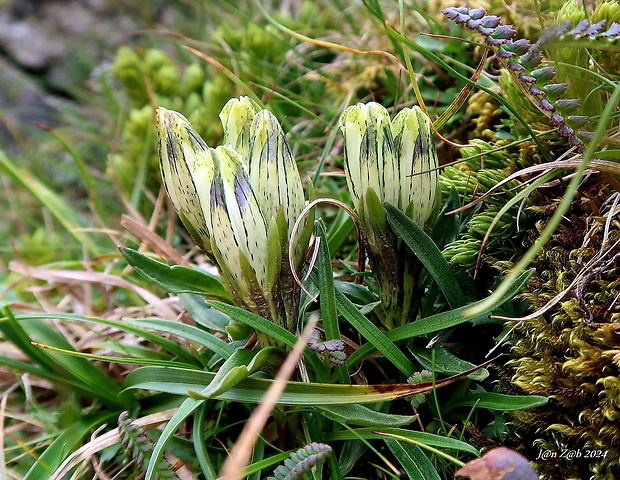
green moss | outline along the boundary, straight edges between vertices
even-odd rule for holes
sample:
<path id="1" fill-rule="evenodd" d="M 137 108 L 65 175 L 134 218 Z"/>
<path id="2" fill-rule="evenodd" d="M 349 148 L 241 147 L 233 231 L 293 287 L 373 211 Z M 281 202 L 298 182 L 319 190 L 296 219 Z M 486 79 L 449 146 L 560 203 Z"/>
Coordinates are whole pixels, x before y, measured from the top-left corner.
<path id="1" fill-rule="evenodd" d="M 556 456 L 536 461 L 543 478 L 613 479 L 619 476 L 620 434 L 620 329 L 616 323 L 620 317 L 620 284 L 615 258 L 620 252 L 617 242 L 620 238 L 620 223 L 612 221 L 609 235 L 605 236 L 605 222 L 609 205 L 604 204 L 611 192 L 599 182 L 590 181 L 573 203 L 564 223 L 534 262 L 537 271 L 521 294 L 535 310 L 543 308 L 559 294 L 566 293 L 557 304 L 534 320 L 526 321 L 519 325 L 513 337 L 510 382 L 505 387 L 511 391 L 516 386 L 520 393 L 549 395 L 551 399 L 547 406 L 529 412 L 515 412 L 512 417 L 513 439 L 530 459 L 536 459 L 540 452 L 557 452 Z M 539 197 L 534 211 L 538 219 L 537 228 L 529 233 L 529 243 L 533 242 L 555 209 L 559 199 Z M 580 451 L 581 458 L 560 457 L 561 452 Z M 602 450 L 597 458 L 583 458 L 594 450 Z"/>

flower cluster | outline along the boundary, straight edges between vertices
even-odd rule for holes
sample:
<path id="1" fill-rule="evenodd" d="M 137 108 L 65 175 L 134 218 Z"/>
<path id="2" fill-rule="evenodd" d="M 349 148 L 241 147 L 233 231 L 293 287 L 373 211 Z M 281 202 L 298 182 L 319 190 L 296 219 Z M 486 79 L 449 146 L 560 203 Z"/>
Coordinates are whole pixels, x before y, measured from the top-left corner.
<path id="1" fill-rule="evenodd" d="M 613 22 L 605 30 L 606 20 L 592 24 L 587 20 L 581 20 L 573 29 L 569 19 L 558 25 L 553 25 L 542 33 L 538 41 L 533 43 L 526 39 L 514 40 L 516 32 L 512 25 L 501 25 L 499 17 L 492 15 L 486 15 L 484 8 L 450 7 L 441 11 L 447 18 L 481 34 L 490 48 L 494 49 L 496 55 L 520 85 L 522 89 L 548 119 L 551 126 L 557 128 L 560 135 L 568 139 L 569 145 L 582 149 L 585 143 L 576 134 L 586 139 L 591 137 L 591 131 L 579 130 L 587 124 L 589 117 L 584 115 L 573 115 L 580 105 L 580 100 L 573 98 L 559 98 L 568 90 L 568 83 L 554 83 L 556 67 L 542 64 L 543 60 L 542 48 L 553 42 L 559 42 L 568 38 L 576 40 L 583 38 L 608 42 L 612 42 L 620 38 L 620 24 Z"/>
<path id="2" fill-rule="evenodd" d="M 433 140 L 428 116 L 418 107 L 404 109 L 391 121 L 387 110 L 382 105 L 373 102 L 348 107 L 340 117 L 340 127 L 345 138 L 344 151 L 344 164 L 347 181 L 357 213 L 370 263 L 378 286 L 381 300 L 379 314 L 384 325 L 388 329 L 407 323 L 414 317 L 418 302 L 416 288 L 420 271 L 419 263 L 388 224 L 383 204 L 387 202 L 403 211 L 419 226 L 424 227 L 432 216 L 438 201 L 438 160 Z"/>
<path id="3" fill-rule="evenodd" d="M 219 115 L 224 129 L 223 145 L 213 148 L 208 147 L 181 114 L 159 107 L 157 111 L 158 143 L 161 172 L 171 203 L 194 240 L 216 264 L 234 299 L 241 306 L 275 322 L 292 332 L 296 329 L 299 292 L 288 264 L 290 234 L 295 221 L 305 206 L 303 187 L 290 147 L 277 120 L 271 112 L 261 109 L 248 97 L 229 100 Z M 293 256 L 296 269 L 300 268 L 308 245 L 311 222 L 303 229 Z M 272 339 L 258 333 L 260 344 L 272 344 Z"/>
<path id="4" fill-rule="evenodd" d="M 160 107 L 157 111 L 157 123 L 160 169 L 171 203 L 194 240 L 217 266 L 237 305 L 273 321 L 293 333 L 297 328 L 300 287 L 294 280 L 301 270 L 311 234 L 312 222 L 306 219 L 292 248 L 289 244 L 290 235 L 305 206 L 304 192 L 295 161 L 280 125 L 274 116 L 246 97 L 228 101 L 220 115 L 224 132 L 223 145 L 211 149 L 181 114 Z M 403 211 L 423 229 L 436 209 L 439 191 L 436 153 L 432 139 L 429 118 L 418 107 L 403 109 L 392 121 L 384 107 L 374 102 L 347 107 L 340 119 L 340 126 L 345 138 L 345 166 L 347 181 L 358 215 L 370 262 L 380 291 L 382 318 L 387 329 L 405 323 L 415 316 L 418 296 L 415 288 L 420 272 L 420 264 L 388 224 L 384 203 L 389 203 Z M 325 343 L 316 347 L 329 350 L 333 361 L 341 361 L 342 346 Z M 261 332 L 256 333 L 262 346 L 278 343 Z"/>

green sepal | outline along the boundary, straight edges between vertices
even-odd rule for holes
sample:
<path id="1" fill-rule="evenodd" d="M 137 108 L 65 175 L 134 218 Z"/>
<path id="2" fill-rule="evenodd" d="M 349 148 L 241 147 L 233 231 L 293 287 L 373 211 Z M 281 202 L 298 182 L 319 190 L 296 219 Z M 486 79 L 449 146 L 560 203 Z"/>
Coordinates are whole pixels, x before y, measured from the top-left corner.
<path id="1" fill-rule="evenodd" d="M 207 399 L 220 395 L 229 390 L 250 375 L 259 371 L 264 371 L 271 374 L 276 373 L 283 360 L 285 354 L 282 350 L 274 347 L 268 347 L 255 352 L 248 350 L 237 350 L 225 361 L 216 374 L 209 386 L 199 392 L 190 390 L 188 393 L 191 398 L 198 399 Z"/>
<path id="2" fill-rule="evenodd" d="M 276 218 L 272 218 L 269 222 L 267 236 L 267 263 L 266 267 L 267 271 L 267 283 L 266 287 L 268 292 L 271 292 L 278 281 L 282 266 L 283 256 L 283 246 L 287 245 L 286 230 L 286 221 L 283 209 L 281 207 Z M 283 233 L 282 225 L 285 228 Z"/>
<path id="3" fill-rule="evenodd" d="M 375 190 L 371 187 L 369 187 L 366 192 L 360 204 L 364 203 L 364 212 L 366 219 L 366 221 L 370 228 L 383 232 L 389 228 L 388 225 L 385 209 Z"/>

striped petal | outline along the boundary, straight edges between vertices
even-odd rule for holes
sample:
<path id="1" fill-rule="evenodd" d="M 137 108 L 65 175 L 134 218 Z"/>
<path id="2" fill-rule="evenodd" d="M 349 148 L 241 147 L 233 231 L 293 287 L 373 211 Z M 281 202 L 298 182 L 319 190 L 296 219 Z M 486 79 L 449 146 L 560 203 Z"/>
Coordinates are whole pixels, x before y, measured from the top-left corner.
<path id="1" fill-rule="evenodd" d="M 305 205 L 304 194 L 301 180 L 295 160 L 280 124 L 274 115 L 267 110 L 262 110 L 256 116 L 251 127 L 251 145 L 249 159 L 249 167 L 250 179 L 263 215 L 267 222 L 277 217 L 278 212 L 283 206 L 289 234 L 295 222 Z"/>
<path id="2" fill-rule="evenodd" d="M 361 197 L 365 195 L 368 188 L 372 188 L 381 200 L 393 203 L 399 198 L 399 182 L 395 183 L 394 162 L 394 147 L 389 116 L 387 110 L 379 104 L 372 102 L 348 107 L 342 114 L 340 120 L 340 127 L 345 137 L 344 160 L 345 172 L 348 184 L 354 203 L 357 209 Z"/>
<path id="3" fill-rule="evenodd" d="M 176 112 L 159 107 L 156 111 L 159 163 L 161 173 L 166 190 L 173 206 L 194 240 L 204 250 L 209 251 L 210 242 L 208 229 L 202 209 L 198 191 L 200 186 L 196 184 L 192 172 L 196 164 L 201 164 L 208 160 L 208 147 L 192 127 L 185 117 Z"/>
<path id="4" fill-rule="evenodd" d="M 211 231 L 214 246 L 220 253 L 220 267 L 230 273 L 240 287 L 246 284 L 242 271 L 240 256 L 242 254 L 254 271 L 259 285 L 264 289 L 268 287 L 267 268 L 268 263 L 267 252 L 267 225 L 261 212 L 246 169 L 240 155 L 227 146 L 211 149 L 214 167 L 214 176 L 212 184 L 210 201 Z"/>
<path id="5" fill-rule="evenodd" d="M 228 145 L 240 154 L 244 160 L 248 158 L 250 147 L 250 132 L 253 120 L 260 109 L 259 105 L 247 96 L 243 96 L 238 98 L 233 98 L 226 103 L 219 115 L 223 127 L 224 133 L 222 145 Z"/>
<path id="6" fill-rule="evenodd" d="M 392 126 L 396 156 L 399 166 L 399 175 L 401 186 L 401 197 L 399 203 L 393 204 L 405 212 L 412 207 L 412 219 L 422 227 L 431 214 L 435 206 L 438 187 L 438 160 L 430 126 L 430 119 L 418 106 L 402 110 L 394 119 Z"/>

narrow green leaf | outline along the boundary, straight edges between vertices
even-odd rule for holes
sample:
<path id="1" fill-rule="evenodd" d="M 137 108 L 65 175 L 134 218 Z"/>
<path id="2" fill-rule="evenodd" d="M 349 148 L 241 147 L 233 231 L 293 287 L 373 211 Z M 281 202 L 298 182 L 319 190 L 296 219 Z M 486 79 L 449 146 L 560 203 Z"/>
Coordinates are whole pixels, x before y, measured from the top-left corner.
<path id="1" fill-rule="evenodd" d="M 386 439 L 385 442 L 396 458 L 400 463 L 410 480 L 442 480 L 432 463 L 419 446 L 406 442 L 402 442 L 392 439 Z"/>
<path id="2" fill-rule="evenodd" d="M 487 301 L 485 299 L 462 307 L 421 319 L 390 331 L 385 334 L 390 341 L 394 342 L 430 333 L 436 332 L 470 321 L 480 318 L 484 318 L 510 300 L 517 294 L 533 274 L 534 270 L 530 269 L 518 277 L 506 294 L 497 301 L 487 307 L 478 314 L 472 315 L 465 315 L 465 312 L 475 306 Z M 356 364 L 372 352 L 375 347 L 371 344 L 366 344 L 358 349 L 355 353 L 351 355 L 347 361 L 347 366 L 351 366 Z"/>
<path id="3" fill-rule="evenodd" d="M 207 441 L 205 437 L 205 425 L 207 421 L 207 403 L 205 402 L 198 407 L 193 422 L 193 439 L 195 454 L 203 474 L 207 478 L 217 478 L 217 473 L 215 468 L 212 463 L 212 459 L 207 450 Z"/>
<path id="4" fill-rule="evenodd" d="M 427 370 L 442 374 L 452 375 L 460 373 L 473 368 L 475 365 L 459 358 L 450 352 L 442 345 L 437 345 L 431 349 L 420 347 L 411 347 L 410 349 L 418 362 Z M 483 380 L 488 377 L 489 373 L 486 369 L 480 369 L 467 376 L 474 380 Z M 434 364 L 432 357 L 433 349 L 435 352 Z"/>
<path id="5" fill-rule="evenodd" d="M 121 388 L 107 375 L 89 361 L 85 359 L 50 351 L 43 352 L 39 347 L 30 345 L 31 348 L 41 350 L 43 358 L 47 358 L 44 366 L 49 368 L 69 383 L 77 384 L 82 390 L 89 392 L 90 396 L 95 396 L 104 402 L 116 406 L 120 405 L 117 396 Z M 12 315 L 8 319 L 14 329 L 19 329 L 20 335 L 25 335 L 30 342 L 35 341 L 47 344 L 53 347 L 70 351 L 75 351 L 74 347 L 56 330 L 51 328 L 45 321 L 37 321 L 26 324 L 24 330 Z M 5 308 L 5 313 L 9 312 Z"/>
<path id="6" fill-rule="evenodd" d="M 372 427 L 393 427 L 406 425 L 414 421 L 417 417 L 417 415 L 408 416 L 402 415 L 382 413 L 364 406 L 355 405 L 343 405 L 323 406 L 318 409 L 323 415 L 337 422 L 349 425 L 354 425 Z"/>
<path id="7" fill-rule="evenodd" d="M 50 372 L 54 371 L 54 363 L 46 353 L 37 348 L 32 345 L 32 338 L 25 331 L 14 316 L 8 305 L 3 305 L 0 311 L 5 318 L 0 319 L 0 332 L 2 333 L 4 340 L 8 341 L 13 345 L 21 350 L 23 354 L 27 356 L 31 361 Z"/>
<path id="8" fill-rule="evenodd" d="M 145 480 L 155 480 L 156 468 L 163 454 L 166 447 L 179 427 L 205 400 L 196 400 L 188 397 L 181 405 L 166 425 L 152 451 L 147 470 Z"/>
<path id="9" fill-rule="evenodd" d="M 74 160 L 76 164 L 79 174 L 83 182 L 90 201 L 94 207 L 97 214 L 100 220 L 104 221 L 109 217 L 98 193 L 97 188 L 97 184 L 90 172 L 87 163 L 72 145 L 70 141 L 63 137 L 58 131 L 48 128 L 43 128 L 60 142 Z"/>
<path id="10" fill-rule="evenodd" d="M 464 452 L 479 456 L 478 450 L 465 442 L 439 435 L 429 433 L 403 429 L 399 428 L 375 428 L 365 427 L 360 429 L 345 430 L 329 433 L 325 435 L 324 441 L 328 442 L 357 439 L 361 438 L 368 439 L 384 439 L 387 437 L 381 434 L 398 436 L 412 440 L 416 443 L 447 450 Z"/>
<path id="11" fill-rule="evenodd" d="M 179 265 L 170 266 L 158 261 L 154 260 L 143 254 L 135 250 L 121 246 L 119 250 L 128 263 L 142 276 L 151 281 L 168 292 L 176 294 L 189 293 L 199 294 L 224 301 L 228 301 L 229 298 L 225 288 L 219 279 L 212 275 L 205 272 Z"/>
<path id="12" fill-rule="evenodd" d="M 336 300 L 338 310 L 342 315 L 362 336 L 368 340 L 369 344 L 378 350 L 402 372 L 407 376 L 413 375 L 415 369 L 412 363 L 390 339 L 382 332 L 367 318 L 363 315 L 351 301 L 340 292 L 336 290 Z M 351 356 L 346 363 L 348 367 L 351 360 Z"/>
<path id="13" fill-rule="evenodd" d="M 359 284 L 343 281 L 335 280 L 334 282 L 335 288 L 341 292 L 355 303 L 361 306 L 365 306 L 369 304 L 376 303 L 379 298 L 364 286 Z"/>
<path id="14" fill-rule="evenodd" d="M 333 271 L 331 265 L 331 257 L 325 232 L 320 222 L 317 222 L 317 238 L 319 238 L 319 250 L 316 263 L 318 275 L 318 283 L 320 295 L 320 299 L 321 319 L 324 327 L 326 340 L 340 340 L 341 338 L 338 322 L 338 315 L 336 305 L 336 295 L 334 286 Z M 350 379 L 347 368 L 343 366 L 338 366 L 335 370 L 340 383 L 346 384 L 350 383 Z"/>
<path id="15" fill-rule="evenodd" d="M 363 455 L 367 452 L 368 448 L 367 444 L 366 444 L 360 440 L 348 440 L 342 445 L 340 457 L 337 462 L 338 467 L 342 476 L 346 476 L 358 463 Z"/>
<path id="16" fill-rule="evenodd" d="M 141 329 L 149 329 L 168 333 L 174 336 L 184 338 L 208 349 L 224 358 L 228 358 L 233 353 L 235 349 L 224 341 L 205 331 L 187 324 L 161 319 L 125 319 L 125 323 Z"/>
<path id="17" fill-rule="evenodd" d="M 348 385 L 289 381 L 284 392 L 278 400 L 278 404 L 284 405 L 316 406 L 379 403 L 409 396 L 420 392 L 420 386 L 404 384 L 382 385 Z M 125 391 L 134 389 L 149 390 L 184 396 L 190 391 L 202 391 L 213 381 L 216 374 L 198 370 L 153 366 L 145 366 L 132 371 L 125 379 Z M 266 391 L 274 380 L 253 377 L 244 379 L 228 390 L 221 393 L 215 398 L 248 403 L 260 403 Z M 430 391 L 433 387 L 430 383 L 421 389 Z M 437 387 L 442 386 L 437 381 Z"/>
<path id="18" fill-rule="evenodd" d="M 475 316 L 468 317 L 464 315 L 465 311 L 478 303 L 486 301 L 486 299 L 479 302 L 456 309 L 419 320 L 398 328 L 392 331 L 395 340 L 401 340 L 439 331 L 463 323 L 489 314 L 514 297 L 521 289 L 529 279 L 533 273 L 535 269 L 530 269 L 517 278 L 515 282 L 505 296 L 501 298 L 495 303 Z"/>
<path id="19" fill-rule="evenodd" d="M 329 248 L 330 252 L 337 252 L 340 247 L 344 244 L 351 234 L 355 229 L 355 224 L 351 218 L 347 217 L 336 229 L 330 228 L 328 243 Z M 336 230 L 332 232 L 331 230 Z"/>
<path id="20" fill-rule="evenodd" d="M 94 429 L 105 423 L 112 421 L 113 417 L 118 412 L 115 412 L 111 415 L 108 413 L 99 414 L 92 417 L 84 418 L 60 433 L 56 439 L 48 446 L 29 470 L 23 480 L 39 480 L 49 478 L 54 471 L 60 466 L 67 456 L 71 454 L 79 445 L 83 438 L 91 434 Z"/>
<path id="21" fill-rule="evenodd" d="M 467 298 L 460 286 L 450 266 L 431 238 L 410 218 L 394 206 L 386 203 L 385 207 L 388 220 L 396 232 L 409 247 L 427 269 L 444 294 L 448 302 L 453 309 L 467 305 Z"/>
<path id="22" fill-rule="evenodd" d="M 461 206 L 461 201 L 457 190 L 453 187 L 451 187 L 450 193 L 433 226 L 432 235 L 432 239 L 439 250 L 443 249 L 447 244 L 457 239 L 460 227 L 460 214 L 446 214 Z"/>
<path id="23" fill-rule="evenodd" d="M 536 395 L 523 396 L 509 395 L 492 392 L 475 392 L 459 397 L 455 402 L 448 402 L 445 406 L 446 411 L 462 406 L 475 406 L 479 408 L 484 408 L 492 410 L 507 411 L 523 410 L 544 405 L 548 402 L 548 397 Z"/>
<path id="24" fill-rule="evenodd" d="M 189 352 L 174 342 L 161 336 L 127 324 L 122 321 L 117 321 L 104 318 L 91 316 L 87 317 L 75 314 L 66 314 L 57 313 L 53 314 L 25 314 L 14 316 L 19 322 L 53 318 L 68 321 L 94 323 L 108 326 L 137 335 L 161 347 L 177 357 L 189 365 L 194 365 L 199 363 L 197 359 Z"/>
<path id="25" fill-rule="evenodd" d="M 53 215 L 56 219 L 80 244 L 86 248 L 91 256 L 96 256 L 102 253 L 102 249 L 99 246 L 98 242 L 86 231 L 88 226 L 76 213 L 74 206 L 70 205 L 66 199 L 51 190 L 42 182 L 26 169 L 17 167 L 8 157 L 5 153 L 0 150 L 0 167 L 10 175 L 14 180 L 20 184 L 44 207 Z"/>
<path id="26" fill-rule="evenodd" d="M 251 462 L 248 468 L 258 463 L 263 461 L 265 458 L 265 441 L 263 437 L 259 436 L 253 449 Z M 261 480 L 261 475 L 262 469 L 249 474 L 246 467 L 247 480 Z M 215 476 L 212 478 L 216 478 Z"/>
<path id="27" fill-rule="evenodd" d="M 193 364 L 185 364 L 178 360 L 174 361 L 148 358 L 140 358 L 113 356 L 107 355 L 92 354 L 83 352 L 79 352 L 71 349 L 65 349 L 44 344 L 39 343 L 35 343 L 36 346 L 47 351 L 59 353 L 68 356 L 111 363 L 122 363 L 140 365 L 174 366 L 185 368 L 189 368 L 193 367 Z M 77 383 L 80 388 L 88 388 L 88 384 L 80 384 L 74 380 L 69 383 Z M 100 389 L 92 390 L 93 391 L 97 391 Z"/>
<path id="28" fill-rule="evenodd" d="M 180 294 L 179 298 L 195 323 L 208 330 L 213 330 L 221 333 L 226 334 L 226 328 L 230 322 L 230 318 L 224 314 L 210 307 L 202 296 L 194 294 Z"/>

